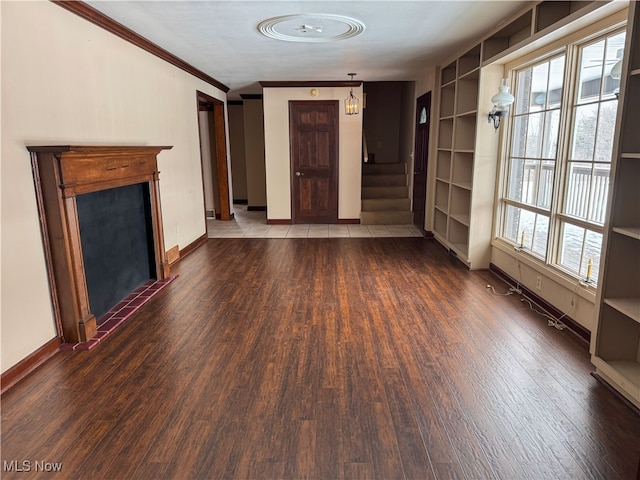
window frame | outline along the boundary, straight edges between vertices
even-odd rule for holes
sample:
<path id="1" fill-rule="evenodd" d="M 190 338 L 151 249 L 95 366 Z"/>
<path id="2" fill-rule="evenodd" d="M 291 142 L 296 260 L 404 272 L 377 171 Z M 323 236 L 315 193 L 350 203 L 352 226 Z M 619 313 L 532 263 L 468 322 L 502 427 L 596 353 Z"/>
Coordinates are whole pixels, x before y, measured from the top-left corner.
<path id="1" fill-rule="evenodd" d="M 561 264 L 563 230 L 566 223 L 604 236 L 607 217 L 602 225 L 565 214 L 565 202 L 569 189 L 569 168 L 571 164 L 570 157 L 574 132 L 573 124 L 579 102 L 578 97 L 580 68 L 580 51 L 587 46 L 625 31 L 626 23 L 621 21 L 607 25 L 599 25 L 591 31 L 577 32 L 549 46 L 540 48 L 511 62 L 505 66 L 505 77 L 509 79 L 509 85 L 517 98 L 516 79 L 519 72 L 551 60 L 564 54 L 565 58 L 560 114 L 558 140 L 554 168 L 553 190 L 549 210 L 509 198 L 509 170 L 512 162 L 513 132 L 514 115 L 510 114 L 502 125 L 504 129 L 501 134 L 494 228 L 494 241 L 508 247 L 508 251 L 515 248 L 517 255 L 525 254 L 530 261 L 558 274 L 573 284 L 584 283 L 585 278 L 581 271 L 581 263 L 578 267 L 578 274 Z M 505 235 L 505 228 L 508 206 L 522 209 L 549 218 L 546 254 L 544 258 L 530 249 L 522 249 Z M 583 260 L 586 241 L 584 236 L 581 243 L 580 262 Z M 597 288 L 597 276 L 591 279 L 590 286 Z M 599 162 L 594 158 L 589 162 L 592 166 Z M 599 106 L 602 102 L 601 95 L 597 102 Z M 615 154 L 615 140 L 612 153 Z M 604 204 L 605 212 L 608 206 Z"/>
<path id="2" fill-rule="evenodd" d="M 580 87 L 579 78 L 581 73 L 582 51 L 592 45 L 604 40 L 604 58 L 606 62 L 606 49 L 609 38 L 625 33 L 625 26 L 615 26 L 575 42 L 570 46 L 572 58 L 570 74 L 572 78 L 571 93 L 566 104 L 568 123 L 565 132 L 566 148 L 562 162 L 562 183 L 558 192 L 558 199 L 555 228 L 558 237 L 554 244 L 556 250 L 553 259 L 552 266 L 561 270 L 570 276 L 584 280 L 586 276 L 582 270 L 586 265 L 585 260 L 586 241 L 584 237 L 582 242 L 577 274 L 561 263 L 562 245 L 562 237 L 565 225 L 569 225 L 584 229 L 584 236 L 591 232 L 604 236 L 608 195 L 604 195 L 603 216 L 602 224 L 588 218 L 592 215 L 592 204 L 590 199 L 587 206 L 586 219 L 567 214 L 567 198 L 571 189 L 569 176 L 572 164 L 587 163 L 591 166 L 590 182 L 588 193 L 590 198 L 594 186 L 593 171 L 598 164 L 611 166 L 613 158 L 608 161 L 602 161 L 597 159 L 598 134 L 594 140 L 592 156 L 590 160 L 583 160 L 573 159 L 572 149 L 576 132 L 574 127 L 579 107 L 587 105 L 598 105 L 597 125 L 599 126 L 600 120 L 599 116 L 605 103 L 616 101 L 611 97 L 603 98 L 603 85 L 599 86 L 598 97 L 596 101 L 579 101 Z M 611 158 L 615 153 L 615 138 L 611 146 Z M 597 287 L 597 274 L 589 280 Z M 609 167 L 608 178 L 610 182 L 612 171 Z M 604 65 L 600 80 L 604 80 Z M 616 104 L 616 120 L 618 106 Z M 600 246 L 602 254 L 602 242 Z"/>
<path id="3" fill-rule="evenodd" d="M 562 107 L 566 101 L 567 65 L 570 60 L 570 54 L 568 47 L 564 46 L 544 53 L 526 62 L 521 63 L 509 71 L 510 86 L 515 95 L 516 79 L 518 72 L 534 67 L 564 55 L 564 63 L 563 86 L 560 113 L 558 141 L 554 163 L 554 177 L 551 203 L 548 210 L 540 207 L 515 200 L 508 197 L 509 181 L 508 176 L 512 158 L 513 137 L 512 139 L 514 115 L 510 114 L 507 121 L 504 125 L 505 129 L 502 133 L 504 140 L 500 160 L 501 164 L 500 168 L 499 195 L 498 200 L 501 210 L 496 234 L 498 239 L 509 242 L 503 235 L 507 212 L 507 205 L 517 208 L 523 209 L 538 215 L 542 215 L 549 218 L 549 224 L 547 238 L 546 254 L 544 258 L 531 250 L 518 249 L 548 266 L 552 267 L 553 263 L 548 261 L 554 242 L 550 241 L 554 234 L 554 207 L 557 203 L 558 185 L 561 176 L 558 170 L 560 158 L 564 153 L 564 138 L 560 133 L 565 129 L 566 113 Z M 510 243 L 516 247 L 519 245 Z"/>

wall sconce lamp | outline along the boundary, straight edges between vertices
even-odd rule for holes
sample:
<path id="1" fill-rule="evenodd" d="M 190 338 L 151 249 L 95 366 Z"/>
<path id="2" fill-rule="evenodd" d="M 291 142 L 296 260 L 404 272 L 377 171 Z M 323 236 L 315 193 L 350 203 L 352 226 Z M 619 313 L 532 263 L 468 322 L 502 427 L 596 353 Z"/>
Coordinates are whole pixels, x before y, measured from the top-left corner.
<path id="1" fill-rule="evenodd" d="M 345 115 L 355 115 L 359 113 L 359 99 L 353 95 L 353 88 L 351 87 L 349 95 L 344 101 L 345 105 Z M 354 73 L 348 73 L 349 76 L 351 76 L 351 81 L 353 81 L 353 77 L 358 74 Z"/>
<path id="2" fill-rule="evenodd" d="M 616 56 L 616 63 L 612 67 L 610 71 L 610 77 L 614 80 L 620 80 L 622 76 L 623 58 L 624 49 L 618 49 Z M 616 87 L 614 91 L 616 98 L 619 98 L 619 87 Z"/>
<path id="3" fill-rule="evenodd" d="M 499 88 L 499 92 L 491 98 L 491 102 L 493 103 L 493 107 L 488 116 L 488 122 L 491 123 L 493 122 L 494 130 L 497 131 L 500 125 L 501 117 L 508 115 L 509 106 L 514 102 L 514 96 L 509 93 L 509 87 L 507 84 L 507 79 L 504 78 Z"/>
<path id="4" fill-rule="evenodd" d="M 623 56 L 624 50 L 619 48 L 616 53 L 616 62 L 612 67 L 610 73 L 611 78 L 615 80 L 620 80 L 622 75 Z"/>

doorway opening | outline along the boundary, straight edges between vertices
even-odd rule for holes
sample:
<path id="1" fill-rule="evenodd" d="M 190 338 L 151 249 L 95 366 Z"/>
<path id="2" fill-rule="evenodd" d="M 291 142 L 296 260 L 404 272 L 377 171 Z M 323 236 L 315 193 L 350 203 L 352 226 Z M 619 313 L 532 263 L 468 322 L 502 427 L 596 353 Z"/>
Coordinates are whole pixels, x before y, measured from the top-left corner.
<path id="1" fill-rule="evenodd" d="M 204 93 L 197 91 L 197 98 L 198 122 L 199 129 L 202 176 L 204 199 L 205 227 L 206 229 L 206 218 L 210 217 L 225 221 L 231 220 L 233 216 L 230 204 L 229 170 L 227 162 L 226 135 L 226 124 L 224 106 L 223 102 Z"/>
<path id="2" fill-rule="evenodd" d="M 364 224 L 400 224 L 409 225 L 413 223 L 412 203 L 414 130 L 415 83 L 408 81 L 390 81 L 386 82 L 364 82 L 364 93 L 367 107 L 363 109 L 363 149 L 368 154 L 363 158 L 362 171 L 361 210 L 360 221 Z"/>

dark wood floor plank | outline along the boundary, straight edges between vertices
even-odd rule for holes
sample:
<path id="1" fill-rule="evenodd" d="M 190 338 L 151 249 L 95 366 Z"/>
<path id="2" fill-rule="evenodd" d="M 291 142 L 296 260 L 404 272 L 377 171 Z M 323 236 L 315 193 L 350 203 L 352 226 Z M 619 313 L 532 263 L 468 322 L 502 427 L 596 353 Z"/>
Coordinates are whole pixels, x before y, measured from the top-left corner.
<path id="1" fill-rule="evenodd" d="M 402 378 L 400 371 L 396 369 L 384 369 L 384 380 L 387 398 L 400 458 L 403 470 L 404 477 L 410 479 L 430 479 L 435 477 L 429 454 L 423 441 L 418 423 L 415 417 L 412 404 L 409 397 L 410 395 Z"/>
<path id="2" fill-rule="evenodd" d="M 375 400 L 372 394 L 372 388 L 362 392 L 357 386 L 364 383 L 369 384 L 370 380 L 363 372 L 363 366 L 365 362 L 357 347 L 358 339 L 354 337 L 348 342 L 343 345 L 345 350 L 345 382 L 343 386 L 343 392 L 340 398 L 343 427 L 343 437 L 344 459 L 345 463 L 364 464 L 372 465 L 373 459 L 371 450 L 373 426 L 372 407 Z"/>
<path id="3" fill-rule="evenodd" d="M 483 432 L 484 439 L 483 444 L 489 448 L 493 467 L 501 472 L 499 476 L 503 478 L 568 478 L 581 478 L 583 473 L 553 432 L 545 424 L 533 422 L 531 417 L 521 414 L 512 405 L 523 403 L 523 398 L 515 396 L 503 382 L 499 371 L 490 376 L 484 375 L 485 369 L 475 369 L 481 373 L 472 377 L 461 378 L 459 373 L 473 369 L 485 360 L 474 356 L 470 349 L 461 346 L 455 352 L 452 348 L 451 356 L 457 368 L 453 370 L 450 365 L 443 365 L 447 378 L 459 385 L 464 384 L 470 388 L 471 395 L 464 400 L 471 401 L 473 410 L 472 418 Z M 529 400 L 544 403 L 545 397 L 539 398 L 531 396 Z M 500 468 L 509 465 L 511 471 Z M 548 454 L 551 449 L 553 454 Z"/>
<path id="4" fill-rule="evenodd" d="M 114 426 L 113 422 L 97 420 L 85 424 L 85 431 L 77 435 L 78 441 L 71 443 L 68 441 L 65 442 L 59 441 L 60 448 L 67 448 L 61 453 L 55 449 L 45 454 L 41 455 L 42 458 L 65 458 L 63 467 L 66 478 L 81 478 L 84 474 L 82 467 L 87 457 L 94 455 L 96 451 L 96 447 L 107 434 L 113 430 Z"/>
<path id="5" fill-rule="evenodd" d="M 371 443 L 370 447 L 372 456 L 372 464 L 377 478 L 382 479 L 403 479 L 405 476 L 395 430 L 393 427 L 393 420 L 386 401 L 384 402 L 374 402 L 373 409 L 374 416 L 370 432 L 369 439 Z"/>
<path id="6" fill-rule="evenodd" d="M 134 358 L 132 362 L 132 369 L 121 369 L 121 375 L 113 376 L 114 370 L 107 365 L 102 369 L 87 377 L 83 385 L 64 385 L 52 388 L 47 394 L 50 408 L 30 411 L 26 419 L 27 423 L 17 422 L 18 428 L 23 429 L 26 425 L 37 426 L 38 435 L 20 448 L 20 453 L 27 458 L 44 455 L 54 459 L 62 451 L 69 450 L 69 441 L 84 431 L 87 425 L 93 422 L 105 420 L 115 424 L 115 418 L 105 418 L 100 414 L 112 405 L 128 400 L 134 393 L 125 390 L 124 394 L 116 399 L 110 399 L 105 396 L 96 396 L 95 392 L 98 388 L 107 378 L 112 377 L 115 387 L 119 388 L 125 381 L 129 381 L 138 364 L 138 360 Z M 153 344 L 142 347 L 139 358 L 145 358 L 147 354 L 153 351 Z M 10 437 L 11 431 L 5 432 L 3 427 L 3 437 L 8 438 L 8 443 L 13 444 Z M 81 375 L 87 375 L 85 368 L 73 369 Z M 56 423 L 50 422 L 52 410 L 56 412 Z M 77 404 L 91 406 L 78 411 Z M 84 359 L 88 359 L 87 352 L 82 352 L 79 356 Z M 74 398 L 77 403 L 69 402 L 68 398 Z M 60 435 L 61 430 L 65 432 L 64 439 Z M 68 367 L 70 363 L 63 363 L 63 367 Z"/>
<path id="7" fill-rule="evenodd" d="M 376 477 L 371 465 L 367 463 L 356 463 L 353 462 L 344 464 L 344 478 L 348 479 L 359 480 L 367 480 L 372 479 Z"/>
<path id="8" fill-rule="evenodd" d="M 424 382 L 418 365 L 408 353 L 401 357 L 402 376 L 406 387 L 410 390 L 408 394 L 412 409 L 421 438 L 436 478 L 445 479 L 464 478 L 462 467 L 450 441 L 444 424 L 438 412 L 438 408 L 431 393 L 432 388 Z"/>
<path id="9" fill-rule="evenodd" d="M 437 365 L 425 365 L 422 369 L 423 379 L 430 385 L 440 385 L 433 390 L 435 403 L 437 407 L 438 415 L 442 420 L 455 453 L 460 463 L 466 478 L 496 478 L 496 474 L 491 467 L 483 447 L 475 433 L 475 427 L 467 418 L 463 409 L 456 401 L 446 380 Z"/>
<path id="10" fill-rule="evenodd" d="M 451 351 L 450 361 L 442 361 L 438 365 L 449 383 L 453 395 L 463 412 L 476 437 L 478 438 L 490 465 L 498 478 L 525 478 L 525 474 L 520 464 L 520 460 L 514 452 L 513 443 L 514 438 L 507 432 L 503 432 L 498 428 L 499 418 L 504 415 L 503 411 L 490 408 L 488 404 L 483 401 L 482 391 L 478 392 L 474 387 L 474 381 L 468 374 L 468 370 L 463 368 L 459 357 Z"/>
<path id="11" fill-rule="evenodd" d="M 600 415 L 593 415 L 594 422 L 588 421 L 584 411 L 575 415 L 576 410 L 590 407 L 589 390 L 583 389 L 584 403 L 575 403 L 573 393 L 577 388 L 575 383 L 565 381 L 573 375 L 566 371 L 564 376 L 560 375 L 566 364 L 551 361 L 545 356 L 531 354 L 542 349 L 553 351 L 554 346 L 544 339 L 546 335 L 537 335 L 539 344 L 528 343 L 524 349 L 512 349 L 497 341 L 495 335 L 490 336 L 479 329 L 474 329 L 475 337 L 480 339 L 484 335 L 486 339 L 497 352 L 489 358 L 496 364 L 495 368 L 496 372 L 507 372 L 511 375 L 503 381 L 511 383 L 515 378 L 523 382 L 523 388 L 530 398 L 539 397 L 540 401 L 533 405 L 543 404 L 547 407 L 539 412 L 542 417 L 547 416 L 549 412 L 555 412 L 555 416 L 547 419 L 544 425 L 548 428 L 552 426 L 557 438 L 564 439 L 562 450 L 575 450 L 575 458 L 580 458 L 584 475 L 589 476 L 595 473 L 596 477 L 616 478 L 624 471 L 633 471 L 633 464 L 626 459 L 620 464 L 614 465 L 607 461 L 609 452 L 613 451 L 611 444 L 615 443 L 619 449 L 625 442 L 640 438 L 640 426 L 635 420 L 621 429 L 622 435 L 612 440 L 606 435 L 594 435 L 592 424 L 599 425 Z M 568 333 L 550 329 L 545 333 L 555 341 Z M 586 374 L 586 378 L 593 388 L 598 384 Z M 517 325 L 509 324 L 508 329 L 512 334 Z M 567 467 L 572 463 L 565 457 L 562 463 Z M 553 442 L 556 438 L 550 438 L 549 443 Z M 629 432 L 628 436 L 623 432 Z"/>
<path id="12" fill-rule="evenodd" d="M 116 418 L 119 428 L 111 430 L 96 446 L 96 452 L 111 450 L 112 454 L 108 456 L 98 455 L 92 456 L 82 466 L 82 473 L 93 478 L 130 478 L 143 461 L 156 436 L 164 430 L 169 416 L 183 395 L 181 390 L 172 387 L 169 381 L 159 373 L 157 368 L 152 368 L 142 381 L 137 383 L 140 395 L 133 397 L 131 402 L 123 408 L 122 413 Z M 156 402 L 149 401 L 150 398 L 158 398 Z M 119 449 L 113 447 L 119 445 Z"/>
<path id="13" fill-rule="evenodd" d="M 640 415 L 592 378 L 587 345 L 575 336 L 547 327 L 546 320 L 514 297 L 495 297 L 486 286 L 490 282 L 500 289 L 500 281 L 487 272 L 470 272 L 436 243 L 418 238 L 358 239 L 212 239 L 173 267 L 180 276 L 94 350 L 58 354 L 2 396 L 2 461 L 41 460 L 64 463 L 60 475 L 4 471 L 1 478 L 262 479 L 422 479 L 633 478 L 640 459 Z"/>
<path id="14" fill-rule="evenodd" d="M 190 429 L 184 432 L 181 438 L 176 444 L 180 450 L 180 454 L 174 454 L 170 463 L 165 470 L 163 478 L 170 479 L 184 478 L 189 479 L 196 478 L 201 464 L 201 458 L 206 454 L 206 449 L 211 446 L 207 443 L 211 436 L 211 424 L 207 421 L 199 420 L 193 422 Z"/>
<path id="15" fill-rule="evenodd" d="M 477 370 L 482 385 L 491 385 L 491 388 L 479 387 L 477 395 L 481 398 L 502 393 L 502 403 L 499 397 L 492 401 L 496 409 L 501 409 L 507 415 L 513 416 L 512 424 L 517 425 L 521 418 L 521 438 L 528 437 L 533 441 L 528 442 L 528 447 L 520 448 L 516 454 L 516 458 L 525 465 L 529 465 L 528 471 L 535 472 L 542 468 L 556 478 L 573 478 L 591 475 L 590 470 L 584 471 L 571 455 L 566 444 L 562 440 L 567 428 L 567 421 L 561 409 L 555 410 L 548 408 L 549 402 L 547 391 L 536 384 L 535 373 L 542 370 L 540 365 L 536 365 L 529 369 L 523 369 L 516 358 L 512 358 L 512 352 L 504 347 L 509 337 L 509 333 L 498 329 L 483 329 L 467 323 L 467 329 L 474 340 L 491 345 L 483 351 L 468 344 L 464 352 L 457 354 L 457 363 L 468 369 L 488 361 L 487 368 Z M 524 412 L 520 407 L 527 401 L 531 403 Z M 551 388 L 560 389 L 562 385 L 558 384 Z M 456 350 L 452 349 L 451 355 L 456 355 Z M 523 350 L 524 355 L 530 354 Z"/>

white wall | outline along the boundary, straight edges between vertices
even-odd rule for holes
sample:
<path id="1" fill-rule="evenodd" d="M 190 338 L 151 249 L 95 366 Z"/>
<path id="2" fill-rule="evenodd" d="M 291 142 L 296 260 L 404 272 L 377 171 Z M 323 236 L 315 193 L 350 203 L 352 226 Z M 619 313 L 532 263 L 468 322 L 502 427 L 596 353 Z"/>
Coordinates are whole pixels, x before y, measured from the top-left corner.
<path id="1" fill-rule="evenodd" d="M 129 145 L 172 145 L 173 149 L 159 153 L 160 186 L 166 248 L 178 244 L 182 249 L 205 233 L 197 116 L 196 89 L 225 102 L 225 93 L 50 2 L 32 2 L 1 2 L 2 87 L 1 234 L 1 367 L 3 372 L 56 336 L 31 170 L 26 145 L 76 144 Z"/>
<path id="2" fill-rule="evenodd" d="M 338 219 L 359 219 L 361 207 L 362 119 L 362 115 L 345 116 L 343 102 L 349 93 L 349 87 L 327 87 L 318 85 L 319 95 L 311 98 L 310 91 L 313 87 L 271 88 L 263 88 L 264 101 L 265 153 L 267 193 L 267 219 L 291 219 L 290 159 L 289 150 L 289 100 L 339 100 L 339 128 Z M 362 87 L 354 87 L 354 94 L 362 100 Z"/>
<path id="3" fill-rule="evenodd" d="M 507 245 L 499 240 L 495 240 L 491 250 L 491 262 L 518 282 L 523 285 L 588 330 L 593 331 L 595 324 L 595 317 L 597 313 L 597 308 L 595 304 L 595 292 L 594 288 L 577 285 L 550 268 L 546 268 L 527 255 L 517 254 L 511 245 Z M 540 291 L 536 287 L 536 282 L 539 275 L 542 281 Z"/>

